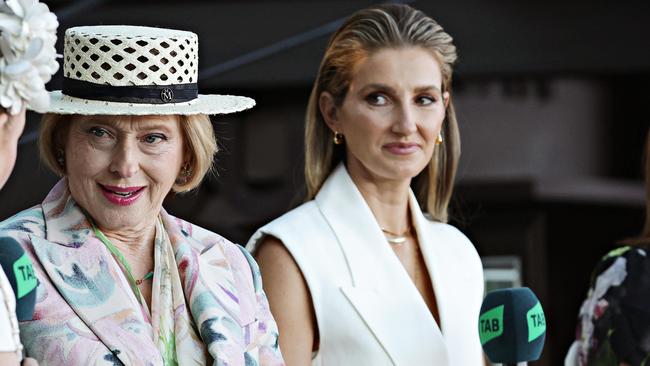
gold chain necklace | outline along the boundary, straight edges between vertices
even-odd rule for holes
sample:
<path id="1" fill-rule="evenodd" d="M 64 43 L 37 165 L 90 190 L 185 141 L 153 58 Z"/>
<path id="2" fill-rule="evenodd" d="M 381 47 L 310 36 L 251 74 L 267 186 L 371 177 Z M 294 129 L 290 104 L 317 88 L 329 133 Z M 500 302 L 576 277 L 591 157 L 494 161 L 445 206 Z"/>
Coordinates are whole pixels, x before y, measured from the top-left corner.
<path id="1" fill-rule="evenodd" d="M 402 244 L 407 241 L 407 236 L 410 232 L 411 230 L 411 226 L 409 225 L 406 229 L 405 231 L 400 234 L 392 232 L 382 227 L 381 229 L 387 241 L 391 244 L 398 245 Z"/>

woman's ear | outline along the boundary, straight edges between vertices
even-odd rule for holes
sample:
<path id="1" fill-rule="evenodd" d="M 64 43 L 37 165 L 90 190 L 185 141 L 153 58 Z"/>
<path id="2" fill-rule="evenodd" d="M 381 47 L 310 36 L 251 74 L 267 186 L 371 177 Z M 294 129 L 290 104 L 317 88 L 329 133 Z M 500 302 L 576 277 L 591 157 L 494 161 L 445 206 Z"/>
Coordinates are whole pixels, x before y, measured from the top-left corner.
<path id="1" fill-rule="evenodd" d="M 450 99 L 450 95 L 449 92 L 444 92 L 443 95 L 442 95 L 445 108 L 446 109 L 448 107 Z"/>
<path id="2" fill-rule="evenodd" d="M 333 96 L 329 92 L 325 91 L 320 94 L 319 99 L 319 108 L 325 122 L 332 131 L 333 132 L 342 132 L 339 125 L 338 114 L 338 107 L 337 107 Z"/>

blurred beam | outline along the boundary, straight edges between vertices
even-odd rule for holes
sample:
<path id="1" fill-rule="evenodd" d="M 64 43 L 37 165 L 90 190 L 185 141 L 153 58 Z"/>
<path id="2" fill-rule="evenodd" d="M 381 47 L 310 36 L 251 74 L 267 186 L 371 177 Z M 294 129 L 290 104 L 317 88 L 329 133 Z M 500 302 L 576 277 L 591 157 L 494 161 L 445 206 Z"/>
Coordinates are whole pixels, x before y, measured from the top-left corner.
<path id="1" fill-rule="evenodd" d="M 207 68 L 201 71 L 201 76 L 203 81 L 208 80 L 218 75 L 279 53 L 312 41 L 320 37 L 334 33 L 347 20 L 348 16 L 345 16 L 310 30 L 294 35 L 272 44 L 234 58 Z M 416 0 L 400 0 L 393 3 L 403 3 L 407 4 Z"/>
<path id="2" fill-rule="evenodd" d="M 200 72 L 203 81 L 208 80 L 218 75 L 226 72 L 254 62 L 267 57 L 277 54 L 289 49 L 303 44 L 328 34 L 332 33 L 342 25 L 346 18 L 341 18 L 316 28 L 284 39 L 280 41 L 234 58 L 222 63 L 210 67 Z"/>

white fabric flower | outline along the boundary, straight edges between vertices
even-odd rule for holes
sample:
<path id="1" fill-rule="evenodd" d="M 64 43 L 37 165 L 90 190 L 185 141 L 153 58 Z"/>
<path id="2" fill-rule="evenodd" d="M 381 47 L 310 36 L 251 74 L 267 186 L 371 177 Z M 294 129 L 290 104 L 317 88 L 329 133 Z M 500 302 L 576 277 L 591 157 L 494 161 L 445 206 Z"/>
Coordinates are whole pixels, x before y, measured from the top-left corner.
<path id="1" fill-rule="evenodd" d="M 18 114 L 24 105 L 28 108 L 40 112 L 45 112 L 49 105 L 49 95 L 44 86 L 59 68 L 55 47 L 58 22 L 56 17 L 46 5 L 35 0 L 0 0 L 0 105 L 12 114 Z"/>

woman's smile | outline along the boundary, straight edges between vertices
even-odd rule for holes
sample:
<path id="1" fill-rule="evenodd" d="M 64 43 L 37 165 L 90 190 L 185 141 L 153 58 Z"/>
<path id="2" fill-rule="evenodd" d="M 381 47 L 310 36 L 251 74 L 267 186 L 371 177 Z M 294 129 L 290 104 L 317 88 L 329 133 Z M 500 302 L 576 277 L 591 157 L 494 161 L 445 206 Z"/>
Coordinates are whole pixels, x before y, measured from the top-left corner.
<path id="1" fill-rule="evenodd" d="M 132 204 L 136 202 L 142 195 L 146 188 L 146 186 L 121 187 L 109 185 L 103 185 L 99 183 L 98 184 L 104 196 L 110 202 L 117 205 L 122 206 L 127 206 Z"/>

